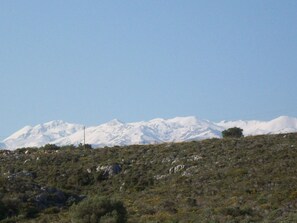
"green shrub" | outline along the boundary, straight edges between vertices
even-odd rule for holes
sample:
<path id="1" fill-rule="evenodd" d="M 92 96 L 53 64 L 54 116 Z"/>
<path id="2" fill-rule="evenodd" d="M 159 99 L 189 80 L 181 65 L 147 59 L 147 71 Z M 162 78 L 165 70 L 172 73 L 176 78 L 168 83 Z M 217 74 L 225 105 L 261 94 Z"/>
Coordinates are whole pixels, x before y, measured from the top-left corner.
<path id="1" fill-rule="evenodd" d="M 70 211 L 71 219 L 72 223 L 100 223 L 104 222 L 125 223 L 126 221 L 126 210 L 122 202 L 108 199 L 107 198 L 95 196 L 96 197 L 86 199 L 82 201 L 78 204 L 71 207 Z"/>
<path id="2" fill-rule="evenodd" d="M 239 207 L 228 207 L 223 209 L 223 213 L 226 215 L 229 215 L 233 217 L 244 216 L 248 215 L 251 216 L 253 215 L 253 210 L 250 208 L 243 208 L 243 209 Z"/>
<path id="3" fill-rule="evenodd" d="M 45 215 L 46 214 L 55 214 L 60 212 L 60 209 L 57 207 L 50 207 L 44 210 Z"/>
<path id="4" fill-rule="evenodd" d="M 43 149 L 46 150 L 56 150 L 60 149 L 60 147 L 54 144 L 47 144 L 43 146 Z"/>
<path id="5" fill-rule="evenodd" d="M 4 198 L 2 199 L 3 205 L 2 207 L 7 209 L 7 211 L 6 215 L 9 217 L 17 216 L 19 212 L 20 206 L 20 201 L 16 198 Z"/>
<path id="6" fill-rule="evenodd" d="M 6 218 L 6 214 L 8 210 L 7 209 L 1 200 L 0 201 L 0 221 L 5 218 Z"/>
<path id="7" fill-rule="evenodd" d="M 232 127 L 234 128 L 230 128 L 223 131 L 222 134 L 223 138 L 239 138 L 243 136 L 243 129 L 236 127 Z"/>

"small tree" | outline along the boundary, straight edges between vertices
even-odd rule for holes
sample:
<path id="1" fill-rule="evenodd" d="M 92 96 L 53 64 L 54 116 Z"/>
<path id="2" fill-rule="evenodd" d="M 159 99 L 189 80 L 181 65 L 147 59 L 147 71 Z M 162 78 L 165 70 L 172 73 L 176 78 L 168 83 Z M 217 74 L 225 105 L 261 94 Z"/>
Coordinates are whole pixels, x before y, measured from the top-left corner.
<path id="1" fill-rule="evenodd" d="M 61 148 L 55 144 L 47 144 L 42 147 L 44 150 L 58 150 Z"/>
<path id="2" fill-rule="evenodd" d="M 222 130 L 222 134 L 223 138 L 238 138 L 243 137 L 243 129 L 236 127 L 234 127 L 232 128 L 227 129 L 223 131 Z"/>

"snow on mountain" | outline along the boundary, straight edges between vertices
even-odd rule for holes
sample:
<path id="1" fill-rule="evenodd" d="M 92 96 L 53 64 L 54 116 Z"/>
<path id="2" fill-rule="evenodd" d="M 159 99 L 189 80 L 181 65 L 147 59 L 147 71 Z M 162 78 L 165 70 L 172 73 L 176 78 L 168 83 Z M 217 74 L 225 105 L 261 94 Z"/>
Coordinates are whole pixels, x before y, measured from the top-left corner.
<path id="1" fill-rule="evenodd" d="M 27 126 L 16 132 L 7 138 L 3 141 L 8 149 L 12 149 L 24 147 L 31 147 L 38 146 L 36 147 L 42 146 L 46 144 L 51 143 L 61 138 L 67 139 L 71 135 L 80 130 L 84 127 L 81 125 L 67 123 L 63 121 L 57 120 L 59 121 L 53 121 L 42 124 L 37 125 L 33 127 Z"/>
<path id="2" fill-rule="evenodd" d="M 194 117 L 181 117 L 167 120 L 163 119 L 155 119 L 145 122 L 124 123 L 117 120 L 113 120 L 107 123 L 98 126 L 86 128 L 85 132 L 86 134 L 86 142 L 93 145 L 94 147 L 98 147 L 120 145 L 143 144 L 147 144 L 167 142 L 176 142 L 196 140 L 207 138 L 220 137 L 221 135 L 222 128 L 215 125 L 207 121 L 201 121 Z M 76 145 L 82 142 L 83 130 L 77 132 L 69 137 L 68 138 L 72 143 Z M 67 144 L 64 138 L 54 142 L 58 144 Z"/>
<path id="3" fill-rule="evenodd" d="M 178 117 L 171 119 L 166 120 L 162 119 L 154 119 L 148 122 L 147 126 L 154 131 L 154 134 L 159 137 L 160 140 L 164 142 L 175 142 L 195 140 L 203 139 L 207 138 L 220 137 L 221 135 L 222 128 L 217 126 L 210 122 L 205 120 L 199 120 L 193 116 L 188 117 Z"/>
<path id="4" fill-rule="evenodd" d="M 178 117 L 170 119 L 155 119 L 145 122 L 145 121 L 129 123 L 125 123 L 115 119 L 100 125 L 85 128 L 86 142 L 94 147 L 99 147 L 120 145 L 143 144 L 148 144 L 168 142 L 179 142 L 221 137 L 221 132 L 225 129 L 232 127 L 239 127 L 243 129 L 244 135 L 253 135 L 278 133 L 297 132 L 297 118 L 282 116 L 270 121 L 224 121 L 217 123 L 205 120 L 200 120 L 193 116 L 187 117 Z M 0 148 L 14 149 L 24 147 L 39 147 L 48 144 L 67 145 L 72 144 L 77 145 L 83 142 L 84 133 L 84 129 L 83 125 L 66 123 L 62 121 L 52 121 L 43 124 L 37 125 L 33 127 L 27 126 L 18 131 L 7 138 L 0 144 Z"/>
<path id="5" fill-rule="evenodd" d="M 297 118 L 290 117 L 286 116 L 281 116 L 277 118 L 270 121 L 258 121 L 254 120 L 250 121 L 223 121 L 215 124 L 224 128 L 238 127 L 243 129 L 243 134 L 246 135 L 251 135 L 270 134 L 287 133 L 292 132 L 296 132 L 297 130 Z"/>

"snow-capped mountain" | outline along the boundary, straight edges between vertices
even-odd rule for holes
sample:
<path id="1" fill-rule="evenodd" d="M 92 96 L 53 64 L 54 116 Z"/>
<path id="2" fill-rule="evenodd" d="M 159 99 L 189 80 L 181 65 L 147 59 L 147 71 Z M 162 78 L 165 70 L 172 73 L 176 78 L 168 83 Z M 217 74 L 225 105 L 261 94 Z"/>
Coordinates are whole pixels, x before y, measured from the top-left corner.
<path id="1" fill-rule="evenodd" d="M 86 142 L 97 147 L 120 145 L 143 144 L 147 144 L 167 142 L 177 142 L 217 137 L 221 136 L 222 127 L 218 127 L 210 122 L 199 120 L 194 117 L 179 117 L 172 119 L 155 119 L 145 122 L 124 123 L 117 120 L 113 120 L 107 123 L 98 126 L 86 128 L 85 132 L 86 134 Z M 83 131 L 79 131 L 65 139 L 65 138 L 56 141 L 57 144 L 66 144 L 71 141 L 73 145 L 82 142 Z"/>
<path id="2" fill-rule="evenodd" d="M 277 118 L 270 121 L 241 121 L 243 120 L 237 121 L 223 121 L 215 124 L 224 128 L 236 127 L 235 126 L 243 129 L 243 134 L 246 135 L 251 135 L 272 134 L 285 133 L 292 132 L 296 132 L 297 130 L 297 118 L 290 117 L 286 116 L 281 116 Z"/>
<path id="3" fill-rule="evenodd" d="M 63 121 L 57 120 L 59 121 L 53 121 L 42 124 L 37 125 L 33 127 L 29 126 L 26 126 L 13 134 L 4 140 L 3 142 L 6 146 L 6 148 L 12 149 L 24 147 L 31 147 L 38 146 L 36 147 L 42 146 L 49 143 L 52 143 L 62 138 L 66 138 L 74 133 L 83 129 L 83 125 L 73 124 L 67 123 Z"/>
<path id="4" fill-rule="evenodd" d="M 144 144 L 148 144 L 168 142 L 179 142 L 221 137 L 221 132 L 225 129 L 232 127 L 239 127 L 243 129 L 244 135 L 270 134 L 275 133 L 297 132 L 297 118 L 282 116 L 270 121 L 224 121 L 216 123 L 210 121 L 197 119 L 196 117 L 190 116 L 188 117 L 178 117 L 170 119 L 155 119 L 145 122 L 145 121 L 129 123 L 125 123 L 115 119 L 109 122 L 96 126 L 86 127 L 85 131 L 86 139 L 86 143 L 93 145 L 93 147 L 99 147 L 119 145 Z M 72 144 L 77 145 L 83 142 L 84 132 L 84 125 L 67 123 L 63 121 L 52 121 L 43 124 L 37 125 L 33 127 L 27 126 L 18 131 L 7 138 L 0 144 L 0 148 L 13 149 L 24 147 L 39 147 L 48 144 L 67 145 Z"/>

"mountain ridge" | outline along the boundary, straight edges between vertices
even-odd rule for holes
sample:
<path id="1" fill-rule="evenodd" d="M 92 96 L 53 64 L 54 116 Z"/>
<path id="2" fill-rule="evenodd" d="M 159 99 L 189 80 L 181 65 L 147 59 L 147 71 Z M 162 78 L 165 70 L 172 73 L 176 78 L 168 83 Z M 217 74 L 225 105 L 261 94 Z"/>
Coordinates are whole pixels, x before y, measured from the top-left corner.
<path id="1" fill-rule="evenodd" d="M 192 141 L 213 138 L 220 138 L 223 130 L 233 127 L 238 127 L 243 129 L 244 136 L 252 135 L 271 134 L 293 132 L 297 132 L 297 118 L 285 116 L 281 116 L 269 121 L 263 121 L 255 120 L 245 121 L 241 120 L 235 121 L 223 121 L 215 123 L 208 120 L 203 120 L 193 116 L 188 116 L 184 117 L 177 117 L 169 119 L 156 118 L 148 121 L 133 122 L 127 123 L 115 119 L 97 126 L 85 127 L 86 142 L 94 147 L 115 146 L 122 146 L 134 144 L 150 144 L 170 142 L 177 142 Z M 83 142 L 84 132 L 84 126 L 80 124 L 68 123 L 61 120 L 55 120 L 34 126 L 27 125 L 0 142 L 0 148 L 11 150 L 24 147 L 39 147 L 48 144 L 55 144 L 60 146 L 72 144 L 77 145 Z"/>

